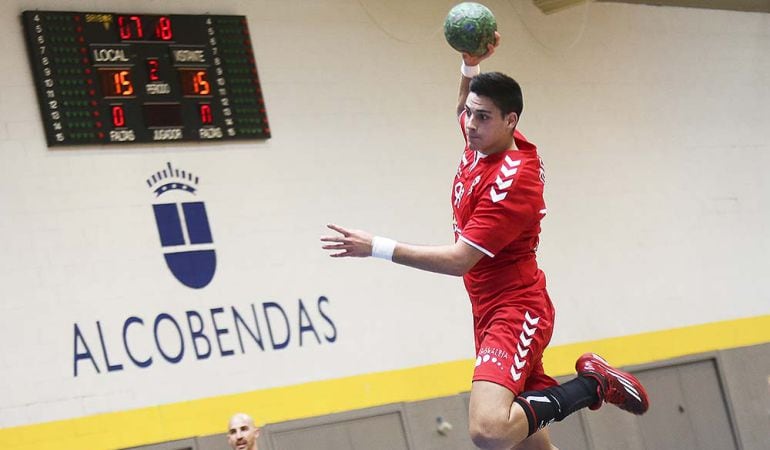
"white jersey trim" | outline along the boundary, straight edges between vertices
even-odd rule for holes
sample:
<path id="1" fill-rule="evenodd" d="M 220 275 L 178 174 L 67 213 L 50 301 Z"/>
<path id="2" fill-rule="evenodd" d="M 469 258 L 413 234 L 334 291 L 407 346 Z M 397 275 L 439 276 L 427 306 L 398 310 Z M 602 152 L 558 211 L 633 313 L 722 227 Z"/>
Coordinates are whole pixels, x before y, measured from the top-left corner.
<path id="1" fill-rule="evenodd" d="M 460 241 L 461 240 L 472 247 L 480 251 L 486 255 L 492 258 L 494 258 L 495 255 L 491 252 L 479 245 L 473 242 L 461 235 L 459 237 Z"/>

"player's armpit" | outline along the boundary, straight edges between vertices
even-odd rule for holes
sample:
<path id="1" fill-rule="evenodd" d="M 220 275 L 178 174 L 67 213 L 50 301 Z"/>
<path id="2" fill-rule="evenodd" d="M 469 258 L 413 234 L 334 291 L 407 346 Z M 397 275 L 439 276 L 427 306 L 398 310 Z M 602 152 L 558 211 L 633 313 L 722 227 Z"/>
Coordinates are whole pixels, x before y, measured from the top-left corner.
<path id="1" fill-rule="evenodd" d="M 461 267 L 463 268 L 462 273 L 463 275 L 472 269 L 485 254 L 480 250 L 470 245 L 466 242 L 462 240 L 458 240 L 455 245 Z"/>

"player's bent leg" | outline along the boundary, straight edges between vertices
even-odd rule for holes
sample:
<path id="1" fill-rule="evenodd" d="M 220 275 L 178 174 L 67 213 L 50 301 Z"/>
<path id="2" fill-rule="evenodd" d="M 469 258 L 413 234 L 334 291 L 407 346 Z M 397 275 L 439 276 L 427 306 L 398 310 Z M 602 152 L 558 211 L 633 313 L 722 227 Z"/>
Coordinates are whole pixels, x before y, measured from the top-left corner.
<path id="1" fill-rule="evenodd" d="M 597 355 L 589 353 L 582 356 L 575 365 L 579 376 L 563 384 L 523 392 L 517 395 L 510 389 L 489 381 L 474 381 L 471 393 L 469 420 L 471 437 L 475 445 L 485 450 L 510 449 L 518 444 L 517 449 L 550 450 L 551 446 L 547 433 L 539 432 L 554 421 L 561 421 L 569 415 L 585 407 L 596 409 L 605 401 L 635 414 L 643 414 L 649 407 L 648 396 L 643 386 L 633 375 L 610 366 L 607 362 Z"/>
<path id="2" fill-rule="evenodd" d="M 529 428 L 528 420 L 522 408 L 514 402 L 514 394 L 508 389 L 500 385 L 486 381 L 473 381 L 470 400 L 469 423 L 470 435 L 473 443 L 478 447 L 485 450 L 509 450 L 527 437 Z"/>

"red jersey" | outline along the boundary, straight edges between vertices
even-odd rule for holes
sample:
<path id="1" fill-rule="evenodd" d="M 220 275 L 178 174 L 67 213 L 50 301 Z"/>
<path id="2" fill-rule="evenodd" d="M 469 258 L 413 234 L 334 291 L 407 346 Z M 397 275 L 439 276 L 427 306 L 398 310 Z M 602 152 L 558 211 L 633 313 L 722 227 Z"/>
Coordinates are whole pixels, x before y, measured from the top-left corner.
<path id="1" fill-rule="evenodd" d="M 464 277 L 465 286 L 472 301 L 474 316 L 479 317 L 502 295 L 509 299 L 523 292 L 535 289 L 545 289 L 545 276 L 538 268 L 535 255 L 539 240 L 540 222 L 547 211 L 543 197 L 544 181 L 544 171 L 536 147 L 517 131 L 513 134 L 516 148 L 491 155 L 486 155 L 470 149 L 465 126 L 466 115 L 463 111 L 459 118 L 466 144 L 454 182 L 452 196 L 455 237 L 486 254 Z"/>

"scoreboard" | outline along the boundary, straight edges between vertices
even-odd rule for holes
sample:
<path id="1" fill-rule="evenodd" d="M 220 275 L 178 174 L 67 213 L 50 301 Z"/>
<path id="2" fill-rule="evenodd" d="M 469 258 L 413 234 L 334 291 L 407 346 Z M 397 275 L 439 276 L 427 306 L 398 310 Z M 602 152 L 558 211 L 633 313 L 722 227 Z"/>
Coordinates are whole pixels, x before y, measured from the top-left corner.
<path id="1" fill-rule="evenodd" d="M 265 139 L 271 136 L 247 23 L 245 16 L 201 15 L 159 15 L 71 12 L 25 11 L 22 15 L 48 146 L 150 142 L 201 141 L 240 139 Z"/>

